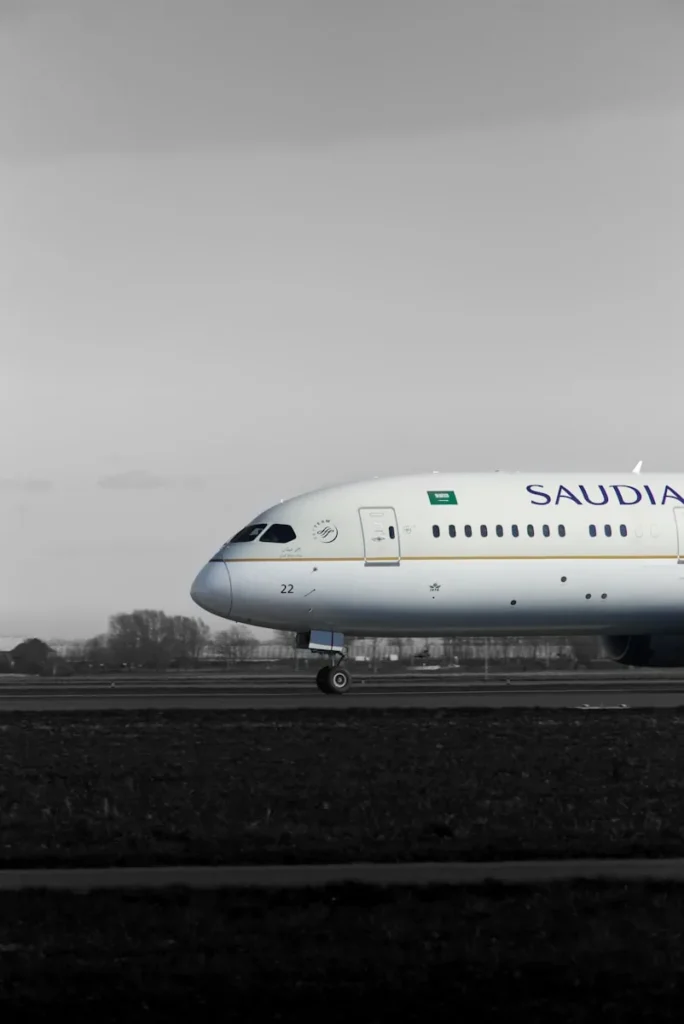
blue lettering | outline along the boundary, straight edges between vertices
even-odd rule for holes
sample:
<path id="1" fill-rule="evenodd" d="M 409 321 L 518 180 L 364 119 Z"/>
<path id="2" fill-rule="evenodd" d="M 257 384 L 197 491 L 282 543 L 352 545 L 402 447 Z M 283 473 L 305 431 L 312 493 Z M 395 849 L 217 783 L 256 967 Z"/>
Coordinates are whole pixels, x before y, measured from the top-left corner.
<path id="1" fill-rule="evenodd" d="M 581 501 L 575 496 L 571 490 L 563 485 L 558 488 L 558 490 L 555 502 L 557 506 L 562 498 L 568 499 L 581 506 Z"/>
<path id="2" fill-rule="evenodd" d="M 637 488 L 630 485 L 611 485 L 621 505 L 634 505 L 638 503 L 642 500 L 642 494 Z M 632 501 L 625 501 L 622 494 L 623 489 L 631 490 L 636 496 L 636 500 Z"/>
<path id="3" fill-rule="evenodd" d="M 662 499 L 661 504 L 665 504 L 669 497 L 680 503 L 684 506 L 684 500 L 678 492 L 673 488 L 668 485 L 664 490 Z"/>
<path id="4" fill-rule="evenodd" d="M 595 505 L 604 505 L 608 503 L 609 499 L 606 489 L 603 485 L 599 485 L 599 490 L 601 493 L 603 500 L 599 501 L 593 501 L 589 496 L 586 489 L 583 485 L 579 485 L 579 489 L 583 497 L 588 504 Z"/>
<path id="5" fill-rule="evenodd" d="M 525 488 L 529 493 L 544 499 L 543 501 L 532 501 L 531 503 L 535 505 L 546 505 L 551 503 L 551 497 L 541 489 L 541 485 L 529 485 Z"/>
<path id="6" fill-rule="evenodd" d="M 600 484 L 596 486 L 598 492 L 596 496 L 590 495 L 590 489 L 583 485 L 577 485 L 581 498 L 576 495 L 572 489 L 565 485 L 560 485 L 557 490 L 554 501 L 549 493 L 544 490 L 542 485 L 526 485 L 526 491 L 535 498 L 530 503 L 539 506 L 552 504 L 559 505 L 562 500 L 567 500 L 577 505 L 581 506 L 585 503 L 592 506 L 603 506 L 608 504 L 610 500 L 608 489 L 613 491 L 618 502 L 622 506 L 631 506 L 639 504 L 646 497 L 652 506 L 659 504 L 650 485 L 644 485 L 640 488 L 632 485 L 622 484 L 605 486 Z M 684 497 L 672 486 L 666 485 L 663 490 L 660 504 L 665 505 L 670 499 L 680 504 L 684 506 Z"/>

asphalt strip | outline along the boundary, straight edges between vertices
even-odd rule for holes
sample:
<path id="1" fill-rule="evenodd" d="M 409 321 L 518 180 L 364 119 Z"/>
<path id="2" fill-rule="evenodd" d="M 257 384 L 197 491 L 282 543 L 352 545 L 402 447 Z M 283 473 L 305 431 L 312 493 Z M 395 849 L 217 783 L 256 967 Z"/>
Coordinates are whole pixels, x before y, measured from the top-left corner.
<path id="1" fill-rule="evenodd" d="M 257 887 L 262 888 L 307 888 L 352 882 L 377 886 L 466 885 L 481 884 L 492 881 L 511 884 L 529 884 L 580 879 L 620 881 L 684 881 L 684 858 L 539 860 L 496 862 L 398 863 L 360 863 L 335 865 L 198 866 L 26 869 L 0 870 L 0 890 L 58 889 L 82 892 L 105 889 L 154 889 L 172 887 L 204 889 Z"/>

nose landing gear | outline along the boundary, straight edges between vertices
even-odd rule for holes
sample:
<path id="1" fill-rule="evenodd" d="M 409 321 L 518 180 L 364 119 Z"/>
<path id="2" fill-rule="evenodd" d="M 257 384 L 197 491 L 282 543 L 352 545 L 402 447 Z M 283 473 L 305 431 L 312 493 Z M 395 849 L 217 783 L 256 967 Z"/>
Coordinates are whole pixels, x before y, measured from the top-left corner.
<path id="1" fill-rule="evenodd" d="M 325 630 L 315 630 L 306 632 L 299 632 L 296 636 L 296 645 L 298 649 L 305 649 L 320 654 L 329 656 L 330 664 L 319 670 L 316 677 L 316 683 L 320 691 L 326 694 L 343 694 L 351 688 L 352 681 L 350 672 L 340 667 L 345 655 L 344 634 Z"/>
<path id="2" fill-rule="evenodd" d="M 334 666 L 324 666 L 317 674 L 316 681 L 319 690 L 326 694 L 341 694 L 347 691 L 351 688 L 351 676 L 349 672 L 338 665 Z"/>

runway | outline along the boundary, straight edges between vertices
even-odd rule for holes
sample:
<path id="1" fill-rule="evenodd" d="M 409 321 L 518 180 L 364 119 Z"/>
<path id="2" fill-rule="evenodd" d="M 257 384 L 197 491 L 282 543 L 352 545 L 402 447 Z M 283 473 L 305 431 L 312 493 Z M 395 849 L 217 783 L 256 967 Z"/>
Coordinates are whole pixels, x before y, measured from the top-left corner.
<path id="1" fill-rule="evenodd" d="M 176 708 L 216 710 L 289 710 L 307 708 L 338 711 L 348 708 L 559 708 L 608 709 L 684 707 L 684 674 L 655 673 L 637 677 L 632 673 L 576 674 L 497 678 L 486 681 L 457 676 L 417 674 L 390 677 L 358 678 L 349 693 L 332 696 L 319 693 L 313 680 L 302 675 L 216 678 L 192 675 L 48 679 L 0 677 L 0 712 L 20 710 L 65 711 L 169 709 Z"/>
<path id="2" fill-rule="evenodd" d="M 498 862 L 378 863 L 246 866 L 178 866 L 1 870 L 0 875 L 0 891 L 39 889 L 56 889 L 84 892 L 105 889 L 155 889 L 173 887 L 208 889 L 247 887 L 272 888 L 305 888 L 352 883 L 381 886 L 472 885 L 496 881 L 501 883 L 525 885 L 582 879 L 618 881 L 667 881 L 684 882 L 684 859 L 612 859 L 542 860 Z"/>

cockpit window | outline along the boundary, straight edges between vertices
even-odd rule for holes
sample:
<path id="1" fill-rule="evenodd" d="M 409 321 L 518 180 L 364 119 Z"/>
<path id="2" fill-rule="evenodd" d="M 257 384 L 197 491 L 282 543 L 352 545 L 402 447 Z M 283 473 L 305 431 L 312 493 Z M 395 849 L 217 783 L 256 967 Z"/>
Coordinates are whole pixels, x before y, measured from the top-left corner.
<path id="1" fill-rule="evenodd" d="M 259 540 L 263 542 L 278 543 L 283 544 L 288 543 L 296 539 L 296 534 L 292 527 L 286 524 L 272 524 Z"/>
<path id="2" fill-rule="evenodd" d="M 231 544 L 249 542 L 255 540 L 262 532 L 266 528 L 266 524 L 254 524 L 243 529 L 236 534 L 230 541 Z"/>

